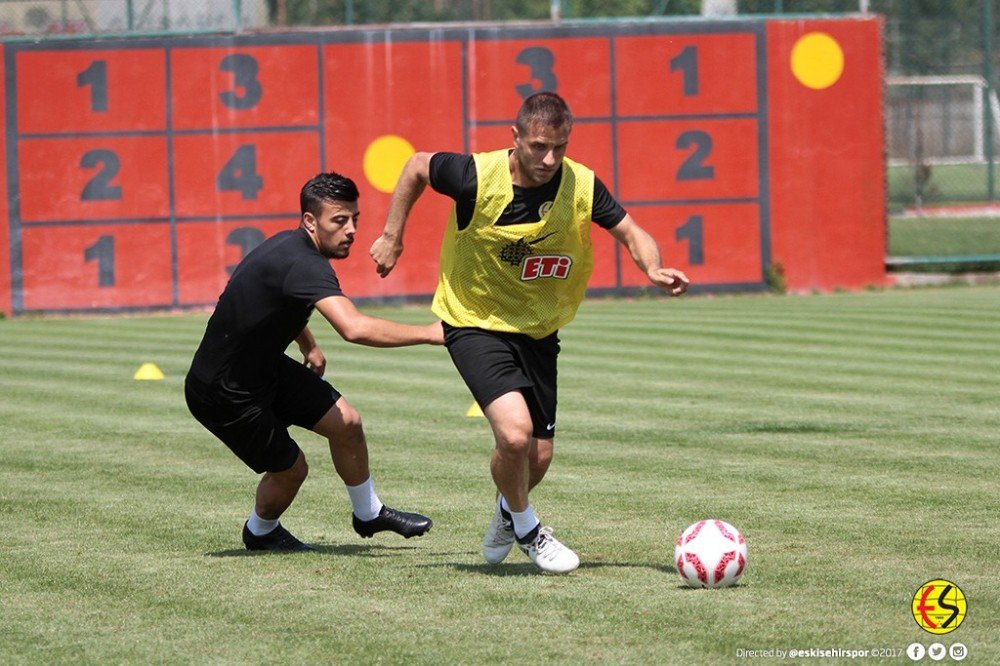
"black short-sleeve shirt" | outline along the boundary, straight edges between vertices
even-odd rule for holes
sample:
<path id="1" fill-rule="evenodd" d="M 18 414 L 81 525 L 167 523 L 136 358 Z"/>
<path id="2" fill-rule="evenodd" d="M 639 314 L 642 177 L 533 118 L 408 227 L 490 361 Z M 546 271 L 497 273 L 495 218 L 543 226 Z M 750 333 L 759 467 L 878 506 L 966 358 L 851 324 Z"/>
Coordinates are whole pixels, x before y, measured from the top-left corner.
<path id="1" fill-rule="evenodd" d="M 476 201 L 477 189 L 477 173 L 472 155 L 446 152 L 437 152 L 430 159 L 430 183 L 433 189 L 456 200 L 456 213 L 458 229 L 463 230 L 471 220 Z M 562 175 L 561 168 L 547 184 L 534 188 L 526 188 L 514 184 L 514 198 L 511 205 L 502 213 L 496 224 L 507 225 L 536 222 L 541 219 L 540 211 L 548 209 L 557 194 Z M 595 176 L 592 221 L 606 229 L 614 228 L 625 217 L 626 211 L 614 198 L 603 183 Z"/>
<path id="2" fill-rule="evenodd" d="M 330 296 L 343 295 L 338 279 L 328 259 L 321 255 L 306 232 L 299 228 L 279 233 L 263 242 L 243 259 L 234 271 L 209 321 L 202 341 L 193 359 L 190 376 L 202 384 L 230 391 L 253 393 L 264 389 L 274 381 L 277 366 L 287 347 L 303 331 L 316 302 Z"/>

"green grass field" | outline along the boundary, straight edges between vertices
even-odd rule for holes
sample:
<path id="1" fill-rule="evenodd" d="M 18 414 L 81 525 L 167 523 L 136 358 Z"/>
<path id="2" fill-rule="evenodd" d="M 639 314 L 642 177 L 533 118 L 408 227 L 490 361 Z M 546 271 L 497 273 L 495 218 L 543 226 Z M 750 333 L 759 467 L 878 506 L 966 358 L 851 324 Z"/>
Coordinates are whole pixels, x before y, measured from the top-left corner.
<path id="1" fill-rule="evenodd" d="M 987 201 L 989 196 L 988 171 L 986 165 L 933 165 L 924 175 L 927 180 L 924 186 L 923 196 L 925 205 L 937 205 L 955 203 L 974 203 Z M 916 189 L 917 169 L 911 166 L 887 167 L 888 202 L 891 208 L 913 207 L 916 203 Z M 994 198 L 1000 193 L 1000 166 L 994 165 Z"/>
<path id="2" fill-rule="evenodd" d="M 890 220 L 889 235 L 889 255 L 914 257 L 927 256 L 944 257 L 978 255 L 1000 255 L 1000 218 L 894 218 Z"/>
<path id="3" fill-rule="evenodd" d="M 890 266 L 896 270 L 924 272 L 1000 272 L 1000 218 L 953 218 L 949 217 L 925 218 L 906 218 L 896 217 L 889 219 L 888 240 L 888 251 Z"/>
<path id="4" fill-rule="evenodd" d="M 341 343 L 329 327 L 313 322 L 329 359 L 328 375 L 365 416 L 377 488 L 386 503 L 431 514 L 436 525 L 426 537 L 408 541 L 385 535 L 363 541 L 350 530 L 348 499 L 319 437 L 298 430 L 312 473 L 283 523 L 320 552 L 288 555 L 250 555 L 238 539 L 257 479 L 188 415 L 182 398 L 182 379 L 206 321 L 205 314 L 117 318 L 26 318 L 0 321 L 0 511 L 4 527 L 0 580 L 0 663 L 348 663 L 427 664 L 576 663 L 683 664 L 747 663 L 738 650 L 896 649 L 899 656 L 861 659 L 850 663 L 910 663 L 901 651 L 912 642 L 966 643 L 971 664 L 1000 662 L 998 557 L 1000 540 L 1000 288 L 962 287 L 783 297 L 759 296 L 589 301 L 562 335 L 560 413 L 555 465 L 532 499 L 544 522 L 581 555 L 581 569 L 564 577 L 541 576 L 520 552 L 496 568 L 482 563 L 479 543 L 492 510 L 487 423 L 464 415 L 472 401 L 442 348 L 374 350 Z M 740 586 L 722 591 L 683 588 L 671 562 L 675 537 L 693 520 L 721 517 L 742 529 L 750 545 L 750 566 Z M 943 577 L 960 585 L 968 599 L 968 617 L 957 630 L 938 639 L 916 626 L 910 601 L 922 582 Z M 431 320 L 424 308 L 366 310 L 415 323 Z M 166 375 L 164 381 L 133 382 L 132 375 L 142 362 L 156 362 Z M 832 665 L 849 659 L 809 660 Z"/>

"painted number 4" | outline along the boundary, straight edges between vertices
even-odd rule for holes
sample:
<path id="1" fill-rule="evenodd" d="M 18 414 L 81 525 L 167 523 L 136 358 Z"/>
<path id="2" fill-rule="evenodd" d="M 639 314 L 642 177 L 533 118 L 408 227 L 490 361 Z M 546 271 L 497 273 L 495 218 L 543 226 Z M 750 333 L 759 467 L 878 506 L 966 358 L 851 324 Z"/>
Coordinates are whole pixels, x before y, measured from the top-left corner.
<path id="1" fill-rule="evenodd" d="M 257 173 L 257 156 L 256 145 L 247 144 L 239 147 L 223 167 L 217 176 L 216 184 L 218 191 L 232 191 L 239 192 L 243 200 L 256 200 L 258 192 L 264 187 L 263 178 Z"/>

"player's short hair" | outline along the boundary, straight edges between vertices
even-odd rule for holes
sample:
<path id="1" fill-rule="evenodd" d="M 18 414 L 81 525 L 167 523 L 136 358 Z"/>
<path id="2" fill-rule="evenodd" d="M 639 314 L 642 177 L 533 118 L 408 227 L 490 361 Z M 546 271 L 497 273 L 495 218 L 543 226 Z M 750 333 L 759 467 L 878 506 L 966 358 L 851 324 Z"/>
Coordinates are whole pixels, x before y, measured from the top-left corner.
<path id="1" fill-rule="evenodd" d="M 563 128 L 572 129 L 573 117 L 568 105 L 562 97 L 552 92 L 539 92 L 531 95 L 524 100 L 518 112 L 516 119 L 516 125 L 519 132 L 527 131 L 531 125 L 540 124 L 554 128 Z"/>
<path id="2" fill-rule="evenodd" d="M 322 205 L 324 201 L 337 201 L 356 202 L 359 197 L 359 192 L 353 180 L 335 172 L 319 173 L 304 184 L 300 194 L 300 209 L 302 214 L 309 212 L 318 217 L 322 211 Z"/>

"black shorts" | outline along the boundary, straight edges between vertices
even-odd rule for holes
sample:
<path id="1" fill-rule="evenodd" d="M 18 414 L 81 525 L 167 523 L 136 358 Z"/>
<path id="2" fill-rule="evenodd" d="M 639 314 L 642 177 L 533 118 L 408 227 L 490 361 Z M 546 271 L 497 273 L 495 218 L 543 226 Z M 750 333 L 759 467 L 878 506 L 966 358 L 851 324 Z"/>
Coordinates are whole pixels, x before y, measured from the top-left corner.
<path id="1" fill-rule="evenodd" d="M 534 438 L 553 438 L 555 433 L 557 398 L 557 359 L 560 349 L 557 332 L 538 340 L 522 334 L 489 331 L 476 328 L 460 328 L 444 324 L 445 344 L 457 369 L 479 405 L 485 407 L 502 395 L 519 389 L 524 396 L 532 419 Z"/>
<path id="2" fill-rule="evenodd" d="M 272 384 L 266 390 L 250 393 L 213 385 L 207 385 L 188 375 L 185 384 L 185 395 L 189 409 L 196 419 L 231 449 L 245 464 L 259 474 L 266 471 L 279 472 L 289 469 L 297 460 L 300 450 L 286 429 L 291 425 L 311 429 L 342 396 L 338 391 L 309 368 L 287 356 L 283 356 Z"/>

